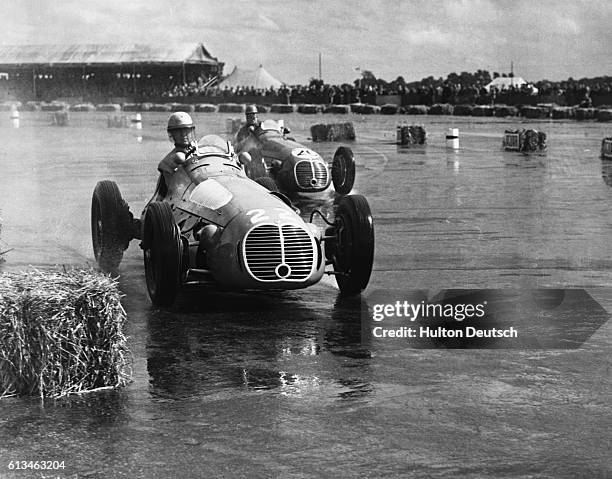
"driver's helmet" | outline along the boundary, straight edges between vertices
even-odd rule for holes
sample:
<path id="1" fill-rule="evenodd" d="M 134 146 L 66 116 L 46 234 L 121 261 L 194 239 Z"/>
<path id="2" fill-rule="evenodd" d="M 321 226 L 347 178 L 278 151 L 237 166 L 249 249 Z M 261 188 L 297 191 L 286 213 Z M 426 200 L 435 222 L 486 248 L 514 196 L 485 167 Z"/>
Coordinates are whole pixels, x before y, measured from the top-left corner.
<path id="1" fill-rule="evenodd" d="M 195 141 L 195 127 L 191 116 L 185 112 L 176 112 L 171 114 L 168 120 L 167 129 L 169 138 L 176 146 L 187 146 Z"/>
<path id="2" fill-rule="evenodd" d="M 257 118 L 258 110 L 256 106 L 254 105 L 248 105 L 245 110 L 246 120 L 247 125 L 251 126 L 252 125 L 256 125 L 258 120 Z"/>

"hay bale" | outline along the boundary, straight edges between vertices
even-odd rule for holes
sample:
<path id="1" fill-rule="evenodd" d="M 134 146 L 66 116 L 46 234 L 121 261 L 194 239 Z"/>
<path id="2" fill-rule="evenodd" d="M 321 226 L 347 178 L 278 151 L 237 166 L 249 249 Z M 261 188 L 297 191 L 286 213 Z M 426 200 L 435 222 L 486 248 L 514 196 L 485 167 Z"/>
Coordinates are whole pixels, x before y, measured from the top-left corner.
<path id="1" fill-rule="evenodd" d="M 575 116 L 578 121 L 591 120 L 595 119 L 596 113 L 596 109 L 594 108 L 576 108 L 575 111 Z"/>
<path id="2" fill-rule="evenodd" d="M 91 103 L 81 103 L 79 104 L 75 104 L 70 107 L 70 111 L 86 112 L 91 111 L 95 111 L 96 107 Z"/>
<path id="3" fill-rule="evenodd" d="M 246 108 L 244 104 L 228 103 L 221 103 L 218 107 L 218 112 L 223 113 L 244 113 Z"/>
<path id="4" fill-rule="evenodd" d="M 321 112 L 323 108 L 321 105 L 313 104 L 299 104 L 297 107 L 297 112 L 303 114 L 316 114 Z"/>
<path id="5" fill-rule="evenodd" d="M 540 119 L 549 117 L 549 108 L 545 107 L 533 106 L 523 106 L 520 111 L 521 116 L 531 119 Z"/>
<path id="6" fill-rule="evenodd" d="M 547 136 L 546 133 L 532 129 L 518 129 L 516 130 L 505 130 L 505 134 L 502 146 L 509 151 L 533 152 L 540 151 L 544 151 L 547 147 L 546 140 Z M 518 134 L 518 141 L 516 141 L 516 137 Z"/>
<path id="7" fill-rule="evenodd" d="M 217 106 L 213 104 L 200 103 L 195 105 L 195 111 L 197 112 L 212 113 L 216 113 L 217 111 Z"/>
<path id="8" fill-rule="evenodd" d="M 354 103 L 350 105 L 351 112 L 359 114 L 375 114 L 380 113 L 380 107 L 375 105 L 366 104 L 358 103 Z"/>
<path id="9" fill-rule="evenodd" d="M 408 105 L 410 106 L 405 107 L 405 113 L 411 115 L 424 115 L 428 114 L 429 110 L 427 106 L 425 105 Z"/>
<path id="10" fill-rule="evenodd" d="M 47 111 L 54 112 L 68 109 L 69 107 L 68 103 L 62 102 L 58 102 L 54 101 L 49 103 L 45 102 L 40 103 L 40 109 L 43 111 Z"/>
<path id="11" fill-rule="evenodd" d="M 169 112 L 170 110 L 170 105 L 168 104 L 151 104 L 149 111 L 156 112 Z"/>
<path id="12" fill-rule="evenodd" d="M 292 104 L 272 104 L 271 106 L 271 110 L 269 110 L 273 113 L 294 113 L 296 110 L 296 106 Z"/>
<path id="13" fill-rule="evenodd" d="M 311 135 L 313 141 L 336 141 L 355 140 L 355 131 L 352 122 L 345 122 L 347 123 L 327 124 L 318 124 L 311 126 Z"/>
<path id="14" fill-rule="evenodd" d="M 612 109 L 598 109 L 596 112 L 596 116 L 597 120 L 601 122 L 605 122 L 612 121 Z"/>
<path id="15" fill-rule="evenodd" d="M 499 117 L 517 116 L 518 114 L 518 110 L 517 108 L 513 106 L 501 105 L 494 105 L 493 109 L 494 111 L 494 116 Z"/>
<path id="16" fill-rule="evenodd" d="M 473 116 L 484 117 L 492 117 L 494 114 L 494 108 L 490 105 L 477 105 L 473 107 Z"/>
<path id="17" fill-rule="evenodd" d="M 456 105 L 453 110 L 453 115 L 458 116 L 471 116 L 473 112 L 474 108 L 472 105 L 460 104 L 461 105 Z"/>
<path id="18" fill-rule="evenodd" d="M 454 110 L 453 105 L 449 104 L 433 104 L 429 109 L 428 113 L 432 115 L 452 115 Z"/>
<path id="19" fill-rule="evenodd" d="M 394 115 L 398 113 L 399 106 L 395 104 L 385 104 L 380 107 L 380 114 L 385 115 Z"/>
<path id="20" fill-rule="evenodd" d="M 170 111 L 175 112 L 179 111 L 188 112 L 190 113 L 195 111 L 195 107 L 193 104 L 177 103 L 171 103 L 170 106 Z"/>
<path id="21" fill-rule="evenodd" d="M 123 331 L 126 316 L 120 302 L 120 295 L 116 280 L 92 270 L 75 270 L 66 272 L 50 272 L 34 271 L 20 274 L 6 273 L 0 275 L 0 397 L 13 394 L 55 397 L 106 387 L 116 387 L 127 383 L 128 354 L 127 341 Z"/>
<path id="22" fill-rule="evenodd" d="M 137 112 L 142 111 L 142 107 L 141 104 L 137 103 L 126 103 L 122 105 L 122 110 L 125 112 Z"/>
<path id="23" fill-rule="evenodd" d="M 555 119 L 565 119 L 574 118 L 575 116 L 575 109 L 572 107 L 553 107 L 551 114 L 552 118 Z"/>
<path id="24" fill-rule="evenodd" d="M 421 145 L 426 143 L 426 133 L 425 128 L 421 125 L 399 125 L 397 128 L 397 143 L 401 145 L 414 145 L 418 144 Z"/>
<path id="25" fill-rule="evenodd" d="M 96 111 L 107 112 L 116 112 L 121 111 L 121 105 L 112 103 L 108 103 L 106 104 L 98 104 L 96 107 Z"/>
<path id="26" fill-rule="evenodd" d="M 331 104 L 333 105 L 328 105 L 323 109 L 323 113 L 340 114 L 346 114 L 350 113 L 350 106 L 348 105 L 335 105 Z"/>

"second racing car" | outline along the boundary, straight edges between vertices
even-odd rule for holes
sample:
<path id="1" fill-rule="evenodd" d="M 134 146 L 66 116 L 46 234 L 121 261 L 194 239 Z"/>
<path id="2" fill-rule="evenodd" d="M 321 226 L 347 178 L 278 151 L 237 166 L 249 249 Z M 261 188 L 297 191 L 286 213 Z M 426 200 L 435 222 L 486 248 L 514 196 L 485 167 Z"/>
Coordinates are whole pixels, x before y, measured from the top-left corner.
<path id="1" fill-rule="evenodd" d="M 355 179 L 355 162 L 353 152 L 349 147 L 341 146 L 337 148 L 331 163 L 326 161 L 316 152 L 304 146 L 286 135 L 283 123 L 275 120 L 265 120 L 246 135 L 241 135 L 240 130 L 235 138 L 236 151 L 249 154 L 250 166 L 246 171 L 248 175 L 253 179 L 268 175 L 273 179 L 280 190 L 286 194 L 297 193 L 312 193 L 326 190 L 332 183 L 336 192 L 343 195 L 351 192 Z"/>

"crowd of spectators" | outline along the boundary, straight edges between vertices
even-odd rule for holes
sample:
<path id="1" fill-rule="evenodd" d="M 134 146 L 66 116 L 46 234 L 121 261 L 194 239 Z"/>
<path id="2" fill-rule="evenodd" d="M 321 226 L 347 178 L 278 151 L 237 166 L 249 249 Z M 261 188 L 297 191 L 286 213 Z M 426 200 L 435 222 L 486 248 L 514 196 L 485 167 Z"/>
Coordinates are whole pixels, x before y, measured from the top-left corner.
<path id="1" fill-rule="evenodd" d="M 312 79 L 308 85 L 283 86 L 279 88 L 257 89 L 251 87 L 221 88 L 217 86 L 204 88 L 196 83 L 176 85 L 162 95 L 168 98 L 196 97 L 225 102 L 244 102 L 245 98 L 249 100 L 258 99 L 262 103 L 278 103 L 348 104 L 353 103 L 380 104 L 385 101 L 385 97 L 398 97 L 403 105 L 447 103 L 452 104 L 484 104 L 503 103 L 511 105 L 520 104 L 555 103 L 562 105 L 579 105 L 588 107 L 593 105 L 594 99 L 597 103 L 612 102 L 612 77 L 553 82 L 545 80 L 531 84 L 511 85 L 503 89 L 486 87 L 492 79 L 488 72 L 479 70 L 476 74 L 449 75 L 447 79 L 429 77 L 420 81 L 407 84 L 401 78 L 391 83 L 365 75 L 352 84 L 330 85 L 320 80 Z M 494 73 L 494 78 L 500 75 Z"/>
<path id="2" fill-rule="evenodd" d="M 554 82 L 545 80 L 519 86 L 511 86 L 502 90 L 485 88 L 492 79 L 502 75 L 495 73 L 491 76 L 487 71 L 479 70 L 475 73 L 450 73 L 446 79 L 430 77 L 414 82 L 406 83 L 401 76 L 391 82 L 376 78 L 371 72 L 365 71 L 351 84 L 331 85 L 314 78 L 306 85 L 282 86 L 278 88 L 257 89 L 250 87 L 220 87 L 207 79 L 200 78 L 189 83 L 182 83 L 166 76 L 162 81 L 154 75 L 132 76 L 128 74 L 105 76 L 82 77 L 79 72 L 74 73 L 74 78 L 67 77 L 39 76 L 34 79 L 30 76 L 6 78 L 0 75 L 0 100 L 15 99 L 30 99 L 34 87 L 38 98 L 48 100 L 75 97 L 81 97 L 84 101 L 95 98 L 131 97 L 140 101 L 154 101 L 166 99 L 170 101 L 227 102 L 340 104 L 363 103 L 372 105 L 398 101 L 403 105 L 430 105 L 438 103 L 461 104 L 506 104 L 510 105 L 548 103 L 589 106 L 612 103 L 612 77 L 575 80 L 571 78 L 564 81 Z"/>

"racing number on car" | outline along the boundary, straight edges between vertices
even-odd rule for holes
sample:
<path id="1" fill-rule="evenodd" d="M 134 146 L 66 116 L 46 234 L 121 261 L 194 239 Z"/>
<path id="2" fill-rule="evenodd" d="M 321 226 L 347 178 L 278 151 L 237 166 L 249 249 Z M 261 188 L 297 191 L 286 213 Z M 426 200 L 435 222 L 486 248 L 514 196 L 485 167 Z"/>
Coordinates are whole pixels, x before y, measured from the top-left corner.
<path id="1" fill-rule="evenodd" d="M 257 209 L 250 210 L 246 212 L 246 216 L 251 216 L 250 221 L 254 224 L 267 220 L 271 218 L 267 215 L 265 210 L 259 208 Z M 291 213 L 282 208 L 274 208 L 278 213 L 278 217 L 284 220 L 289 221 L 293 219 Z"/>
<path id="2" fill-rule="evenodd" d="M 292 153 L 296 156 L 300 158 L 307 159 L 312 159 L 317 158 L 317 154 L 311 150 L 306 148 L 302 148 L 300 149 L 294 149 Z"/>

